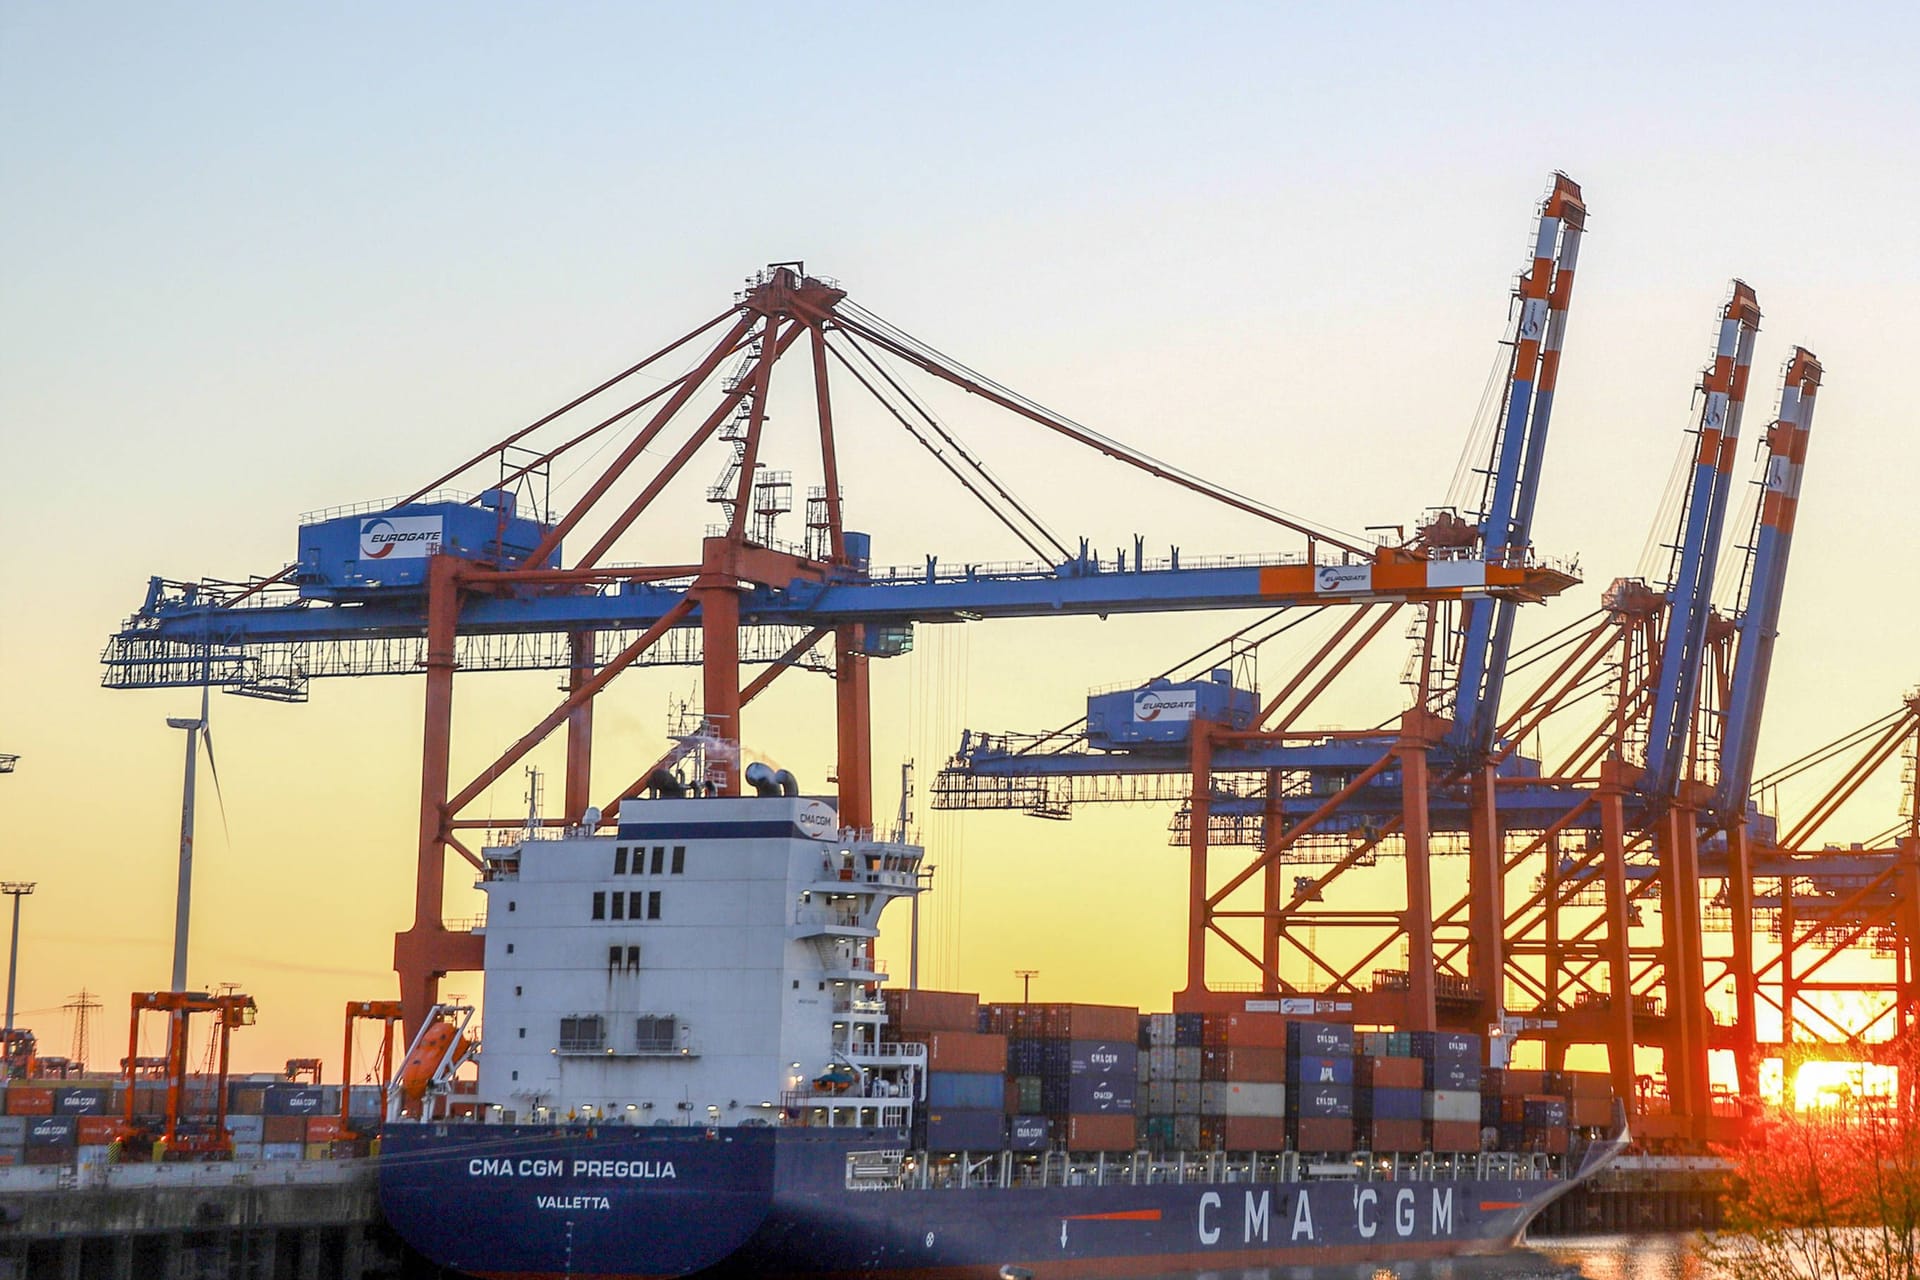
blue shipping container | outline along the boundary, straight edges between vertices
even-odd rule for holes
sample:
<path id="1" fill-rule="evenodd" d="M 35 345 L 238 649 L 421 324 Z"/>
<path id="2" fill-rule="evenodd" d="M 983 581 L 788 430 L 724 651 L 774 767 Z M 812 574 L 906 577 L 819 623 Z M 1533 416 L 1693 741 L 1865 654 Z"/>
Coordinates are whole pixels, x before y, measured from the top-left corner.
<path id="1" fill-rule="evenodd" d="M 998 1073 L 968 1073 L 932 1072 L 927 1075 L 927 1101 L 930 1112 L 942 1108 L 956 1110 L 989 1109 L 1003 1115 L 1005 1103 L 1005 1085 L 1003 1076 Z"/>
<path id="2" fill-rule="evenodd" d="M 972 1110 L 955 1108 L 928 1111 L 926 1146 L 931 1151 L 983 1151 L 998 1150 L 1003 1147 L 1006 1118 L 1000 1110 Z"/>
<path id="3" fill-rule="evenodd" d="M 1019 1152 L 1034 1152 L 1046 1150 L 1050 1144 L 1050 1122 L 1047 1116 L 1023 1116 L 1015 1116 L 1010 1123 L 1010 1148 Z"/>
<path id="4" fill-rule="evenodd" d="M 1294 1021 L 1287 1024 L 1287 1049 L 1290 1056 L 1351 1056 L 1354 1049 L 1354 1032 L 1350 1025 Z"/>
<path id="5" fill-rule="evenodd" d="M 1137 1075 L 1137 1046 L 1121 1041 L 1066 1041 L 1068 1048 L 1068 1067 L 1070 1074 L 1096 1076 Z"/>
<path id="6" fill-rule="evenodd" d="M 1449 1058 L 1454 1059 L 1470 1058 L 1476 1061 L 1483 1060 L 1482 1037 L 1475 1033 L 1444 1031 L 1417 1031 L 1409 1033 L 1413 1056 L 1429 1059 Z"/>
<path id="7" fill-rule="evenodd" d="M 1447 1059 L 1430 1059 L 1425 1062 L 1424 1085 L 1430 1090 L 1451 1091 L 1475 1091 L 1481 1088 L 1484 1069 L 1477 1060 Z"/>
<path id="8" fill-rule="evenodd" d="M 1357 1103 L 1368 1109 L 1368 1114 L 1371 1119 L 1400 1120 L 1422 1120 L 1422 1090 L 1406 1088 L 1376 1088 L 1360 1095 Z"/>
<path id="9" fill-rule="evenodd" d="M 1350 1056 L 1301 1056 L 1288 1059 L 1288 1084 L 1321 1084 L 1351 1086 L 1354 1080 L 1354 1059 Z"/>
<path id="10" fill-rule="evenodd" d="M 300 1115 L 304 1116 L 338 1114 L 338 1088 L 325 1086 L 272 1085 L 265 1089 L 263 1112 L 269 1115 Z"/>
<path id="11" fill-rule="evenodd" d="M 1065 1110 L 1074 1114 L 1099 1114 L 1132 1113 L 1135 1109 L 1135 1095 L 1137 1083 L 1132 1076 L 1076 1076 L 1071 1078 L 1067 1094 L 1067 1106 Z"/>
<path id="12" fill-rule="evenodd" d="M 77 1142 L 78 1118 L 72 1115 L 33 1117 L 26 1128 L 25 1145 L 34 1147 L 71 1146 Z"/>
<path id="13" fill-rule="evenodd" d="M 1353 1117 L 1353 1090 L 1350 1086 L 1309 1085 L 1296 1088 L 1289 1087 L 1287 1094 L 1288 1114 L 1308 1118 L 1326 1118 L 1349 1119 Z"/>
<path id="14" fill-rule="evenodd" d="M 1008 1073 L 1015 1075 L 1039 1076 L 1045 1073 L 1044 1041 L 1033 1038 L 1015 1038 L 1008 1041 Z"/>
<path id="15" fill-rule="evenodd" d="M 1175 1014 L 1175 1045 L 1179 1047 L 1201 1047 L 1204 1042 L 1204 1015 L 1196 1013 Z"/>
<path id="16" fill-rule="evenodd" d="M 54 1089 L 54 1113 L 58 1115 L 101 1115 L 109 1112 L 109 1090 L 101 1087 L 63 1087 Z"/>

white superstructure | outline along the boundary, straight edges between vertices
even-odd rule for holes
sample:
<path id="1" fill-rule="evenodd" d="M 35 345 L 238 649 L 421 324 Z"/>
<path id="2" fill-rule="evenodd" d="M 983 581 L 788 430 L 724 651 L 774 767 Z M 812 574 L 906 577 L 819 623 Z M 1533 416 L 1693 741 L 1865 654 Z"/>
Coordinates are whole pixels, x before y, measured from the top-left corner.
<path id="1" fill-rule="evenodd" d="M 485 1000 L 478 1095 L 498 1119 L 590 1117 L 640 1124 L 904 1123 L 925 1066 L 924 1047 L 881 1044 L 882 1011 L 871 947 L 885 905 L 917 891 L 921 849 L 841 830 L 830 802 L 813 797 L 763 796 L 750 798 L 628 800 L 621 805 L 616 835 L 572 834 L 486 850 Z"/>

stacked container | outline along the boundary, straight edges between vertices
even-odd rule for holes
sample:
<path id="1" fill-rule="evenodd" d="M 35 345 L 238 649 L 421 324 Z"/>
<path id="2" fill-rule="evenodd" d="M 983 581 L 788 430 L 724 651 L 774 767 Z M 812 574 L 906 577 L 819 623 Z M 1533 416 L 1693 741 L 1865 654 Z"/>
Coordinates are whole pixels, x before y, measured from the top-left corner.
<path id="1" fill-rule="evenodd" d="M 1286 1023 L 1288 1133 L 1293 1149 L 1306 1152 L 1346 1152 L 1353 1149 L 1354 1125 L 1354 1031 L 1349 1025 L 1306 1022 Z"/>
<path id="2" fill-rule="evenodd" d="M 923 990 L 886 990 L 883 995 L 889 1020 L 883 1035 L 889 1040 L 926 1043 L 929 1052 L 926 1099 L 917 1116 L 916 1145 L 938 1152 L 988 1151 L 1001 1149 L 1006 1137 L 1006 1094 L 1007 1038 L 979 1030 L 979 1002 L 976 994 Z"/>
<path id="3" fill-rule="evenodd" d="M 1237 1151 L 1270 1151 L 1284 1149 L 1287 1143 L 1289 1080 L 1286 1023 L 1276 1015 L 1240 1014 L 1215 1014 L 1204 1017 L 1201 1063 L 1199 1147 Z"/>
<path id="4" fill-rule="evenodd" d="M 1612 1092 L 1610 1075 L 1603 1072 L 1564 1072 L 1562 1078 L 1569 1104 L 1569 1121 L 1573 1128 L 1606 1128 L 1612 1124 Z"/>
<path id="5" fill-rule="evenodd" d="M 1361 1146 L 1378 1153 L 1410 1153 L 1425 1150 L 1425 1074 L 1422 1060 L 1408 1056 L 1378 1056 L 1366 1051 L 1355 1060 L 1355 1114 Z M 1386 1044 L 1386 1037 L 1377 1034 L 1363 1039 L 1363 1048 L 1406 1047 L 1403 1039 L 1399 1044 Z"/>
<path id="6" fill-rule="evenodd" d="M 1484 1073 L 1483 1042 L 1479 1035 L 1465 1032 L 1408 1032 L 1411 1051 L 1422 1063 L 1424 1092 L 1422 1107 L 1427 1148 L 1437 1153 L 1472 1153 L 1481 1150 L 1482 1101 L 1481 1094 Z"/>
<path id="7" fill-rule="evenodd" d="M 990 1031 L 1006 1036 L 1007 1081 L 1003 1096 L 1014 1109 L 1010 1137 L 1022 1149 L 1035 1149 L 1043 1118 L 1049 1144 L 1075 1151 L 1121 1151 L 1134 1149 L 1136 1096 L 1141 1080 L 1139 1011 L 1128 1007 L 1075 1004 L 1007 1004 L 986 1006 L 985 1023 Z"/>
<path id="8" fill-rule="evenodd" d="M 1136 1109 L 1139 1115 L 1139 1145 L 1152 1151 L 1193 1150 L 1200 1147 L 1205 1021 L 1203 1015 L 1162 1013 L 1141 1016 L 1142 1033 L 1139 1045 L 1141 1091 L 1136 1094 Z"/>

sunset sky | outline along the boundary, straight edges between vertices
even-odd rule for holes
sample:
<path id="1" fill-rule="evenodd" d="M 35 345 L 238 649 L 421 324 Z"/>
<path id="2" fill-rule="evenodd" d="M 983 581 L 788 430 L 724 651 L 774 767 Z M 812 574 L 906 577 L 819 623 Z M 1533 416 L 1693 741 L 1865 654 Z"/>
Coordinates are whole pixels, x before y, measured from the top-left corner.
<path id="1" fill-rule="evenodd" d="M 1009 386 L 1150 453 L 1341 530 L 1403 523 L 1444 501 L 1490 371 L 1540 199 L 1555 168 L 1582 183 L 1590 210 L 1535 538 L 1542 553 L 1579 558 L 1585 583 L 1527 621 L 1535 635 L 1587 613 L 1610 578 L 1662 568 L 1647 557 L 1730 277 L 1750 281 L 1765 312 L 1738 475 L 1742 494 L 1793 343 L 1825 362 L 1760 765 L 1762 771 L 1892 710 L 1914 682 L 1917 434 L 1909 410 L 1920 112 L 1913 14 L 1893 7 L 1716 6 L 1130 5 L 968 5 L 962 18 L 886 5 L 11 5 L 1 17 L 0 422 L 9 482 L 0 555 L 0 749 L 22 760 L 0 783 L 0 877 L 38 881 L 23 917 L 17 1020 L 66 1053 L 73 993 L 99 994 L 95 1059 L 118 1060 L 129 992 L 168 982 L 182 736 L 163 721 L 197 709 L 197 693 L 103 691 L 98 655 L 152 577 L 241 579 L 288 562 L 302 512 L 405 492 L 727 306 L 745 275 L 799 257 L 867 307 Z M 305 706 L 214 697 L 223 810 L 203 791 L 190 978 L 254 993 L 261 1022 L 235 1045 L 245 1069 L 339 1052 L 341 1002 L 392 995 L 391 935 L 410 918 L 421 686 L 390 678 L 316 682 Z M 946 883 L 929 907 L 925 981 L 1013 997 L 1016 969 L 1040 970 L 1033 995 L 1164 1006 L 1181 979 L 1183 860 L 1167 846 L 1168 809 L 1139 807 L 1044 823 L 1013 815 L 917 815 Z M 890 814 L 902 758 L 917 758 L 923 791 L 963 728 L 1046 730 L 1078 717 L 1088 688 L 1144 678 L 1237 625 L 1236 616 L 923 627 L 915 655 L 876 669 L 876 791 Z M 1153 484 L 947 396 L 935 403 L 972 446 L 1062 534 L 1202 554 L 1295 549 L 1265 525 Z M 1012 560 L 1025 553 L 876 412 L 842 421 L 849 525 L 872 531 L 876 563 Z M 748 713 L 747 747 L 820 787 L 831 762 L 831 690 L 796 673 Z M 662 749 L 671 700 L 696 689 L 690 669 L 627 678 L 599 709 L 599 781 L 613 786 Z M 454 771 L 480 766 L 557 700 L 551 673 L 464 681 Z M 674 562 L 693 555 L 717 447 L 619 558 Z M 1370 726 L 1399 707 L 1399 624 L 1358 681 L 1337 688 L 1320 723 Z M 1851 839 L 1885 830 L 1899 816 L 1897 768 L 1847 815 Z M 805 470 L 808 452 L 776 415 L 768 461 Z M 1267 688 L 1327 630 L 1261 657 Z M 477 808 L 499 814 L 525 808 L 517 771 Z M 554 478 L 563 507 L 595 474 L 586 458 Z M 882 954 L 905 977 L 904 909 Z M 534 757 L 558 784 L 559 739 Z"/>

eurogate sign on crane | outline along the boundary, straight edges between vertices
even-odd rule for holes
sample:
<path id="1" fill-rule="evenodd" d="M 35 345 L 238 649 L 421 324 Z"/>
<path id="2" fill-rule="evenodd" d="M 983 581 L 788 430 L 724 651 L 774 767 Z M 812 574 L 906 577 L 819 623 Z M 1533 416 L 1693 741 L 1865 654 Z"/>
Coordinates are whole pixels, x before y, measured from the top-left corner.
<path id="1" fill-rule="evenodd" d="M 1510 541 L 1493 557 L 1473 546 L 1371 545 L 1327 530 L 1100 434 L 982 376 L 851 302 L 839 286 L 782 262 L 752 277 L 730 308 L 398 501 L 317 517 L 303 529 L 300 561 L 245 583 L 158 580 L 103 655 L 109 688 L 220 685 L 232 692 L 302 700 L 313 677 L 424 672 L 425 690 L 414 921 L 396 940 L 395 960 L 409 1035 L 428 1013 L 444 974 L 480 968 L 481 938 L 447 926 L 441 908 L 448 851 L 480 865 L 465 833 L 502 824 L 464 811 L 538 744 L 565 727 L 564 821 L 578 825 L 590 816 L 594 700 L 621 672 L 654 662 L 700 666 L 707 783 L 721 795 L 739 794 L 742 709 L 782 671 L 807 664 L 833 675 L 839 824 L 853 830 L 873 826 L 869 661 L 906 651 L 914 623 L 1228 609 L 1547 599 L 1574 584 L 1575 574 Z M 1285 532 L 1292 547 L 1253 557 L 1149 561 L 1140 542 L 1108 561 L 1063 541 L 955 436 L 904 379 L 909 368 L 1028 423 Z M 1036 558 L 1016 566 L 876 568 L 867 535 L 845 527 L 832 384 L 863 390 Z M 456 670 L 564 669 L 566 696 L 471 779 L 457 786 L 449 762 Z M 720 482 L 707 490 L 725 522 L 676 563 L 617 564 L 612 555 L 697 453 L 717 439 L 731 449 Z M 791 474 L 769 467 L 768 391 L 782 358 L 799 349 L 811 383 L 813 418 L 800 435 L 822 481 L 808 496 L 806 542 L 789 546 L 773 537 L 774 518 L 791 508 Z M 600 447 L 616 429 L 630 434 L 565 515 L 521 512 L 518 499 L 561 456 Z M 705 338 L 691 369 L 626 404 L 610 392 Z M 398 535 L 437 526 L 442 534 L 347 557 L 382 520 Z M 685 741 L 596 807 L 606 815 L 691 748 Z M 500 480 L 475 498 L 441 490 L 492 467 Z M 637 463 L 671 449 L 649 476 Z M 562 543 L 587 549 L 564 563 Z"/>

